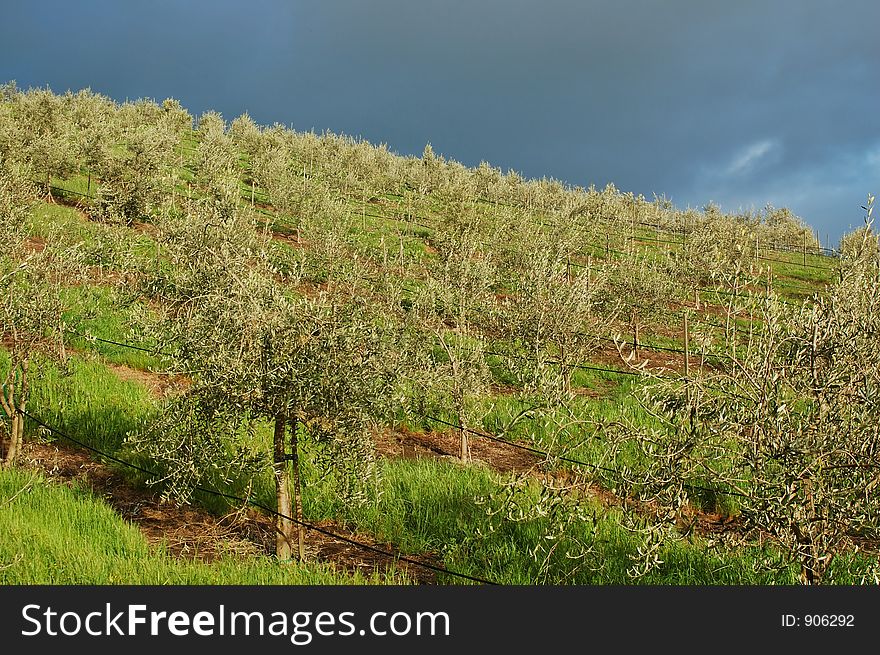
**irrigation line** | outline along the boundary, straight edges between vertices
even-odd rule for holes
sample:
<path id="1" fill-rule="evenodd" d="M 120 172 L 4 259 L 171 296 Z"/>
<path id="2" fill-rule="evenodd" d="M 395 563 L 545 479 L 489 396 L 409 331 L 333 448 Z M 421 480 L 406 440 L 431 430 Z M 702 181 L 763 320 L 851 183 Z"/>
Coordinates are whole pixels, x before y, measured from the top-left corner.
<path id="1" fill-rule="evenodd" d="M 620 475 L 619 470 L 603 466 L 564 456 L 558 456 L 543 450 L 521 444 L 486 433 L 478 431 L 425 414 L 425 418 L 436 422 L 489 440 L 508 445 L 512 447 L 543 456 L 548 459 L 556 459 L 595 470 L 613 474 Z M 683 484 L 684 487 L 695 491 L 702 491 L 724 495 L 748 498 L 748 494 L 714 489 L 697 485 Z"/>
<path id="2" fill-rule="evenodd" d="M 708 353 L 700 351 L 686 351 L 682 349 L 659 346 L 648 343 L 638 342 L 638 348 L 644 348 L 650 350 L 667 352 L 691 355 L 697 358 L 703 358 L 732 359 L 729 355 Z M 585 332 L 577 332 L 576 335 L 595 339 L 615 344 L 627 344 L 632 345 L 632 341 L 618 340 L 613 338 Z M 478 313 L 486 314 L 486 309 L 474 306 L 468 308 Z M 476 327 L 481 328 L 484 332 L 488 331 L 487 326 L 479 323 L 475 323 Z M 413 291 L 403 286 L 405 290 L 412 292 Z"/>
<path id="3" fill-rule="evenodd" d="M 424 415 L 427 419 L 492 441 L 508 445 L 515 448 L 545 457 L 549 459 L 556 459 L 596 470 L 600 470 L 604 472 L 617 474 L 618 471 L 565 456 L 555 456 L 546 451 L 541 450 L 537 448 L 521 444 L 486 433 L 478 431 L 429 415 Z"/>
<path id="4" fill-rule="evenodd" d="M 693 290 L 722 295 L 731 296 L 735 298 L 745 298 L 756 297 L 759 295 L 763 296 L 766 294 L 759 292 L 750 296 L 750 292 L 757 291 L 753 289 L 745 288 L 739 293 L 718 288 L 713 289 L 701 287 L 692 287 Z M 821 290 L 815 289 L 810 289 L 796 285 L 785 284 L 784 282 L 780 285 L 786 287 L 790 290 L 806 292 L 813 294 L 817 294 Z M 786 300 L 777 296 L 777 301 L 783 304 L 791 306 L 797 306 L 800 302 Z"/>
<path id="5" fill-rule="evenodd" d="M 172 353 L 102 338 L 78 332 L 68 328 L 64 331 L 89 341 L 95 341 L 144 352 L 155 355 L 174 357 Z M 610 373 L 619 375 L 642 376 L 641 372 L 623 370 L 584 364 L 569 364 L 573 368 Z M 696 357 L 713 357 L 731 359 L 728 355 L 717 355 L 709 353 L 693 352 L 686 353 L 684 350 L 639 343 L 639 347 L 656 350 L 692 355 Z M 532 359 L 524 356 L 488 350 L 483 350 L 487 354 L 502 357 L 514 357 L 518 359 L 532 361 Z M 611 338 L 582 333 L 586 336 L 614 343 L 619 343 Z M 562 365 L 559 360 L 548 359 L 546 363 Z M 654 375 L 663 379 L 678 379 L 674 376 Z M 370 278 L 364 277 L 363 279 L 374 281 Z"/>
<path id="6" fill-rule="evenodd" d="M 764 245 L 759 244 L 760 250 L 768 250 L 772 252 L 788 253 L 797 255 L 803 253 L 802 246 L 793 246 L 789 247 L 779 246 L 775 246 L 768 243 Z M 636 221 L 635 224 L 640 226 L 649 227 L 658 232 L 674 235 L 684 235 L 688 233 L 674 229 L 665 228 L 659 224 Z M 818 250 L 822 252 L 813 252 L 812 249 L 808 250 L 807 255 L 832 259 L 837 257 L 839 254 L 837 250 L 833 248 L 819 246 Z M 609 222 L 616 225 L 624 225 L 624 222 L 607 216 L 596 216 L 598 220 Z M 671 244 L 685 245 L 687 241 L 662 241 Z M 638 239 L 649 239 L 646 237 L 635 237 Z M 624 234 L 619 231 L 618 234 Z M 826 252 L 832 254 L 824 254 Z"/>
<path id="7" fill-rule="evenodd" d="M 644 236 L 640 236 L 617 230 L 613 234 L 628 240 L 633 239 L 637 241 L 646 241 L 679 245 L 686 245 L 686 242 L 672 241 L 665 240 Z M 790 265 L 832 271 L 834 267 L 821 266 L 813 264 L 793 262 L 771 258 L 759 255 L 756 259 Z M 787 252 L 793 254 L 799 254 L 802 252 L 796 249 L 790 250 L 786 250 L 775 248 L 768 246 L 761 246 L 765 250 L 769 250 L 773 252 Z M 617 221 L 603 217 L 598 220 L 604 220 L 616 225 L 621 224 Z M 600 244 L 592 242 L 584 242 L 588 245 L 601 248 Z M 541 224 L 550 227 L 557 227 L 558 223 L 543 223 Z M 654 224 L 636 223 L 640 225 L 648 225 L 654 227 Z M 605 250 L 612 250 L 609 247 Z"/>
<path id="8" fill-rule="evenodd" d="M 152 354 L 172 357 L 175 355 L 165 352 L 134 345 L 101 338 L 81 333 L 67 328 L 65 331 L 87 340 L 100 342 L 144 352 Z M 623 375 L 641 376 L 642 374 L 638 372 L 599 367 L 583 364 L 573 364 L 572 367 L 580 369 L 597 371 Z M 483 350 L 487 354 L 503 357 L 508 357 L 512 355 L 493 351 Z M 555 364 L 562 364 L 557 360 L 547 360 L 548 363 Z M 530 358 L 514 355 L 516 358 L 525 360 Z M 658 376 L 670 379 L 675 379 L 670 376 Z"/>
<path id="9" fill-rule="evenodd" d="M 363 543 L 314 525 L 286 515 L 253 500 L 202 486 L 194 486 L 195 490 L 219 497 L 244 503 L 263 510 L 277 517 L 283 518 L 303 527 L 348 544 L 386 557 L 395 561 L 401 561 L 437 572 L 479 583 L 495 586 L 500 583 L 462 573 L 397 554 Z M 126 467 L 146 474 L 154 478 L 161 477 L 154 472 L 105 452 L 76 439 L 48 424 L 24 410 L 16 410 L 21 414 L 42 427 L 59 436 L 102 457 Z"/>
<path id="10" fill-rule="evenodd" d="M 729 328 L 723 324 L 710 321 L 700 317 L 694 313 L 689 320 L 721 330 L 726 331 L 730 329 L 735 332 L 745 335 L 750 335 L 749 331 L 732 324 Z M 672 310 L 656 308 L 650 308 L 639 305 L 632 305 L 636 307 L 647 310 L 654 310 L 662 314 L 680 319 L 683 317 L 683 312 L 677 312 Z M 716 357 L 721 355 L 712 355 Z"/>
<path id="11" fill-rule="evenodd" d="M 404 223 L 408 225 L 416 225 L 433 231 L 436 227 L 423 223 L 414 221 L 399 217 L 376 214 L 366 214 L 352 210 L 345 210 L 352 216 L 363 216 Z M 594 242 L 585 242 L 586 245 L 594 247 L 600 250 L 604 249 L 608 252 L 625 256 L 630 254 L 623 251 L 606 247 Z M 792 290 L 797 290 L 811 293 L 817 293 L 817 289 L 811 289 L 797 285 L 783 283 L 781 284 Z M 698 290 L 706 292 L 736 295 L 723 290 L 694 287 Z M 256 208 L 259 212 L 270 216 L 277 217 L 277 213 L 273 213 L 261 208 Z M 570 262 L 571 265 L 580 268 L 587 268 L 586 265 L 576 262 Z M 769 260 L 784 263 L 789 263 L 794 266 L 802 266 L 802 264 L 791 263 L 780 260 Z M 422 239 L 416 235 L 407 235 L 420 241 Z M 783 299 L 779 301 L 785 304 L 793 304 Z M 575 255 L 583 256 L 584 252 L 579 252 Z M 427 220 L 426 217 L 417 216 L 415 217 Z M 490 246 L 485 242 L 479 242 L 485 246 Z M 94 197 L 83 194 L 79 194 L 90 198 Z M 817 267 L 831 270 L 831 268 Z"/>
<path id="12" fill-rule="evenodd" d="M 795 266 L 805 267 L 832 271 L 836 269 L 829 267 L 793 262 L 760 256 L 757 259 Z M 372 214 L 365 214 L 369 217 L 418 225 L 427 229 L 436 229 L 436 227 L 398 217 Z M 585 241 L 583 244 L 601 251 L 626 256 L 630 254 L 596 242 Z M 683 242 L 668 241 L 647 237 L 634 237 L 638 240 L 684 245 Z M 786 286 L 790 289 L 813 293 L 817 291 L 803 286 L 787 284 Z M 570 262 L 571 265 L 580 268 L 586 268 L 586 265 L 576 262 Z M 581 256 L 593 254 L 581 251 L 572 254 Z M 553 223 L 541 223 L 547 227 L 558 227 Z M 353 210 L 349 210 L 352 215 L 363 215 Z M 618 232 L 617 236 L 627 237 L 628 235 Z M 430 220 L 426 217 L 415 216 L 423 220 Z M 485 242 L 479 242 L 485 246 L 491 245 Z M 699 289 L 705 291 L 709 289 Z"/>
<path id="13" fill-rule="evenodd" d="M 330 532 L 316 526 L 289 517 L 254 501 L 211 489 L 199 486 L 194 489 L 211 494 L 250 504 L 281 518 L 286 518 L 305 527 L 345 542 L 380 554 L 434 570 L 485 584 L 496 585 L 497 583 L 459 573 L 393 554 Z M 460 426 L 429 415 L 424 416 L 430 420 L 494 441 L 550 458 L 554 458 L 570 463 L 618 475 L 620 471 L 564 456 L 556 456 L 551 453 L 503 439 L 499 437 Z M 40 421 L 26 412 L 21 413 L 49 430 L 85 448 L 122 465 L 141 471 L 154 477 L 159 477 L 155 473 L 115 457 L 81 442 Z M 638 372 L 584 365 L 572 365 L 575 368 L 626 375 L 643 376 Z M 684 484 L 689 489 L 732 496 L 749 497 L 744 494 L 713 489 L 696 485 Z M 128 344 L 92 337 L 93 339 L 124 347 L 155 353 L 155 351 Z M 483 351 L 487 354 L 505 357 L 509 355 L 491 351 Z M 678 379 L 673 376 L 656 376 L 665 379 Z M 83 335 L 78 335 L 84 338 L 90 338 Z M 548 363 L 559 363 L 557 360 Z"/>
<path id="14" fill-rule="evenodd" d="M 95 341 L 152 354 L 173 357 L 173 354 L 158 350 L 102 338 L 93 335 L 81 333 L 66 327 L 65 331 L 88 341 Z M 639 342 L 639 346 L 647 349 L 693 355 L 695 357 L 714 357 L 731 359 L 726 355 L 717 355 L 709 353 L 695 352 L 685 352 L 684 350 L 651 345 Z M 608 368 L 585 364 L 570 364 L 574 368 L 622 375 L 641 376 L 639 372 Z M 503 357 L 513 356 L 522 360 L 532 359 L 519 355 L 506 354 L 494 351 L 483 350 L 487 354 Z M 617 344 L 618 342 L 611 338 L 585 333 L 581 334 L 585 336 Z M 561 365 L 560 360 L 548 359 L 546 363 Z M 375 278 L 360 276 L 366 280 L 375 282 Z M 658 376 L 665 379 L 675 379 L 671 376 L 662 376 Z M 415 290 L 404 287 L 408 291 L 414 294 Z"/>
<path id="15" fill-rule="evenodd" d="M 172 354 L 157 350 L 129 344 L 114 341 L 97 337 L 92 335 L 80 333 L 71 329 L 65 329 L 66 332 L 80 337 L 88 341 L 95 341 L 115 345 L 121 347 L 149 353 L 155 355 L 161 355 L 170 357 L 174 357 Z"/>
<path id="16" fill-rule="evenodd" d="M 71 194 L 91 199 L 96 199 L 96 196 L 87 194 L 72 190 L 65 189 L 61 187 L 50 185 L 49 187 L 51 190 L 60 192 L 64 194 Z M 35 184 L 39 184 L 45 188 L 45 184 L 31 181 Z"/>
<path id="17" fill-rule="evenodd" d="M 699 351 L 693 351 L 655 345 L 639 341 L 637 344 L 638 349 L 644 349 L 656 351 L 684 354 L 698 358 L 704 358 L 731 359 L 730 355 L 708 353 Z M 579 332 L 578 335 L 603 341 L 617 345 L 622 344 L 633 346 L 633 342 L 625 340 L 617 340 L 612 338 L 584 332 Z M 617 371 L 624 373 L 624 371 Z"/>
<path id="18" fill-rule="evenodd" d="M 493 585 L 497 583 L 459 573 L 393 554 L 330 532 L 316 526 L 289 517 L 254 501 L 211 489 L 199 486 L 194 488 L 207 493 L 250 504 L 281 518 L 286 518 L 305 527 L 345 542 L 386 556 L 395 558 L 434 570 L 485 584 Z M 620 475 L 618 470 L 605 467 L 564 456 L 556 456 L 546 451 L 520 444 L 492 435 L 467 428 L 429 415 L 424 416 L 430 420 L 497 442 L 506 444 L 532 453 L 605 472 Z M 26 412 L 21 413 L 40 425 L 81 446 L 113 461 L 156 477 L 157 474 L 103 452 L 79 441 L 42 422 Z M 683 484 L 684 488 L 730 496 L 749 497 L 743 493 L 713 489 L 697 485 Z M 642 376 L 639 372 L 629 371 L 584 365 L 573 365 L 574 368 L 599 371 L 616 374 Z M 112 344 L 149 352 L 156 352 L 136 346 L 95 338 Z M 489 354 L 504 357 L 509 355 L 491 351 L 483 351 Z M 665 379 L 679 379 L 673 376 L 656 376 Z"/>
<path id="19" fill-rule="evenodd" d="M 767 261 L 779 263 L 793 266 L 810 268 L 831 271 L 837 270 L 833 267 L 829 267 L 806 263 L 798 262 L 791 262 L 763 256 L 760 256 L 756 259 Z"/>
<path id="20" fill-rule="evenodd" d="M 584 364 L 569 364 L 569 367 L 584 370 L 588 370 L 623 375 L 642 377 L 644 373 L 595 366 Z M 519 355 L 507 354 L 489 350 L 482 350 L 485 354 L 503 357 L 512 357 L 526 361 L 537 361 L 539 360 Z M 559 360 L 547 359 L 546 363 L 559 365 L 563 365 Z M 663 379 L 678 379 L 677 377 L 671 376 L 655 375 Z"/>
<path id="21" fill-rule="evenodd" d="M 582 244 L 598 250 L 625 256 L 630 256 L 630 253 L 608 247 L 600 243 L 586 241 Z M 818 289 L 792 284 L 787 284 L 783 281 L 781 284 L 791 290 L 797 290 L 809 293 L 817 293 Z M 574 261 L 571 261 L 567 263 L 576 268 L 589 268 L 586 264 Z M 571 254 L 581 257 L 586 256 L 592 257 L 592 253 L 586 253 L 582 251 L 578 251 Z M 804 266 L 801 264 L 779 260 L 772 259 L 768 260 L 796 266 Z M 698 290 L 707 291 L 715 291 L 717 290 L 704 289 L 697 287 L 692 287 Z M 836 269 L 825 267 L 816 267 L 825 270 L 832 271 Z M 482 241 L 481 245 L 489 245 Z M 722 290 L 719 290 L 720 293 L 726 293 Z M 759 258 L 763 260 L 768 258 Z"/>

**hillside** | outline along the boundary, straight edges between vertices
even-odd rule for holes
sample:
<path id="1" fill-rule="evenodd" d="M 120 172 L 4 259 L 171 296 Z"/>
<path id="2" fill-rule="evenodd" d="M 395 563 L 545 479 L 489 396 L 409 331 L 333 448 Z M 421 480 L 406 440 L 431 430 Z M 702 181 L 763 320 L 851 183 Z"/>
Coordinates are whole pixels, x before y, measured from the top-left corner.
<path id="1" fill-rule="evenodd" d="M 429 145 L 418 159 L 342 136 L 257 126 L 246 114 L 228 123 L 215 112 L 194 118 L 175 100 L 116 103 L 88 91 L 63 95 L 5 87 L 0 105 L 0 373 L 4 378 L 0 523 L 18 536 L 0 550 L 0 579 L 7 583 L 310 583 L 697 584 L 860 583 L 875 579 L 880 507 L 866 490 L 876 487 L 879 355 L 873 341 L 880 315 L 878 240 L 870 228 L 846 236 L 838 250 L 822 248 L 810 228 L 784 208 L 729 216 L 713 206 L 686 210 L 614 189 L 576 188 L 482 165 L 471 169 L 435 154 Z M 66 557 L 62 543 L 76 543 L 84 563 L 75 576 L 54 566 Z"/>

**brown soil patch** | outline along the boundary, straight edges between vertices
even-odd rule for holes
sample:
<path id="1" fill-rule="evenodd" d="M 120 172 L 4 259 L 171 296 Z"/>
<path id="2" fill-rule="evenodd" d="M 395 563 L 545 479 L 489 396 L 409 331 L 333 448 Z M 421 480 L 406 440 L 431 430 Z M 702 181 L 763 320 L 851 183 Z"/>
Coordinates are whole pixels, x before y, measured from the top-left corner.
<path id="1" fill-rule="evenodd" d="M 638 355 L 633 357 L 628 363 L 622 357 L 629 357 L 632 352 L 631 344 L 623 344 L 620 353 L 614 344 L 605 343 L 601 349 L 593 353 L 590 358 L 590 364 L 599 367 L 606 367 L 622 371 L 630 371 L 640 374 L 637 370 L 629 367 L 644 365 L 644 372 L 662 375 L 672 372 L 683 372 L 684 368 L 685 356 L 681 353 L 653 350 L 643 347 L 639 348 Z M 699 358 L 691 355 L 690 366 L 699 366 Z"/>
<path id="2" fill-rule="evenodd" d="M 31 253 L 39 253 L 46 249 L 45 248 L 47 243 L 45 238 L 34 236 L 30 236 L 25 241 L 24 248 Z"/>
<path id="3" fill-rule="evenodd" d="M 80 287 L 90 285 L 117 287 L 122 287 L 133 283 L 133 275 L 129 273 L 100 266 L 89 266 L 87 275 L 88 281 L 84 282 L 80 280 L 68 281 L 63 281 L 66 286 L 74 287 Z"/>
<path id="4" fill-rule="evenodd" d="M 89 198 L 78 195 L 72 192 L 66 192 L 62 191 L 57 193 L 53 192 L 49 197 L 48 202 L 58 204 L 75 209 L 82 216 L 89 220 L 89 217 L 84 208 L 88 207 Z"/>
<path id="5" fill-rule="evenodd" d="M 518 394 L 521 390 L 520 388 L 510 385 L 499 383 L 494 383 L 490 385 L 491 396 L 512 396 Z"/>
<path id="6" fill-rule="evenodd" d="M 84 452 L 63 444 L 28 443 L 24 446 L 23 459 L 27 465 L 62 483 L 79 483 L 91 488 L 96 495 L 102 498 L 124 518 L 139 528 L 150 544 L 157 545 L 163 544 L 169 553 L 180 558 L 212 562 L 224 556 L 247 558 L 273 555 L 275 546 L 274 519 L 253 508 L 243 508 L 219 518 L 199 508 L 163 502 L 158 494 L 132 487 L 123 477 L 105 464 L 94 461 Z M 375 571 L 388 572 L 394 562 L 392 558 L 339 540 L 308 528 L 305 532 L 306 555 L 309 560 L 328 561 L 345 570 L 370 575 Z M 320 528 L 399 556 L 393 546 L 355 532 L 332 521 L 322 521 L 314 525 Z M 434 571 L 402 561 L 396 561 L 395 568 L 417 583 L 428 584 L 436 582 Z M 406 557 L 438 566 L 436 558 L 431 554 Z"/>
<path id="7" fill-rule="evenodd" d="M 304 249 L 309 247 L 309 243 L 296 234 L 289 234 L 276 231 L 271 231 L 271 237 L 272 239 L 296 249 Z"/>
<path id="8" fill-rule="evenodd" d="M 414 432 L 402 427 L 380 431 L 374 435 L 374 442 L 377 454 L 385 458 L 398 457 L 409 459 L 427 458 L 459 460 L 460 444 L 458 433 L 451 431 Z M 529 471 L 541 462 L 541 458 L 520 448 L 474 435 L 470 435 L 469 444 L 473 463 L 485 465 L 501 473 Z"/>
<path id="9" fill-rule="evenodd" d="M 133 221 L 130 226 L 133 230 L 141 234 L 145 234 L 149 236 L 155 236 L 159 234 L 159 230 L 154 224 L 145 222 Z"/>
<path id="10" fill-rule="evenodd" d="M 108 368 L 122 380 L 136 382 L 146 387 L 155 397 L 165 397 L 173 394 L 188 386 L 188 382 L 183 376 L 162 374 L 134 368 L 128 366 L 110 363 L 104 363 Z"/>

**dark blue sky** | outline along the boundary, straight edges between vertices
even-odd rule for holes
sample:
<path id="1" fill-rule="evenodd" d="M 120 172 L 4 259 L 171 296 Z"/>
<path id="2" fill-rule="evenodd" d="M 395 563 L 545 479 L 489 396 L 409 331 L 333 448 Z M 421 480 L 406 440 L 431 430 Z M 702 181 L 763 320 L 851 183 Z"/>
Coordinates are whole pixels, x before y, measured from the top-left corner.
<path id="1" fill-rule="evenodd" d="M 880 191 L 880 6 L 875 0 L 736 0 L 446 0 L 439 2 L 408 0 L 180 0 L 124 1 L 3 0 L 0 27 L 0 81 L 16 80 L 21 88 L 49 85 L 56 92 L 87 87 L 117 99 L 177 97 L 195 115 L 213 108 L 230 120 L 246 110 L 260 124 L 279 122 L 300 130 L 331 130 L 385 143 L 400 154 L 419 154 L 429 141 L 437 152 L 471 166 L 483 161 L 533 177 L 550 176 L 578 185 L 614 183 L 619 188 L 648 196 L 664 194 L 681 207 L 715 201 L 727 209 L 786 205 L 835 241 L 847 228 L 860 226 L 865 195 Z"/>

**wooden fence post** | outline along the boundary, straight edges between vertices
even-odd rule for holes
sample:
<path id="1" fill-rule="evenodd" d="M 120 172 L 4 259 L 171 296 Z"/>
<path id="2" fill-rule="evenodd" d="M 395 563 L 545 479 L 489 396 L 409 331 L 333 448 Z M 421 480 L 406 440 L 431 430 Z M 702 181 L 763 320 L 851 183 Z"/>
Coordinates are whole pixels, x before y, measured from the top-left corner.
<path id="1" fill-rule="evenodd" d="M 633 327 L 633 352 L 636 358 L 638 358 L 639 352 L 639 325 L 636 313 L 637 312 L 633 311 L 632 319 Z"/>
<path id="2" fill-rule="evenodd" d="M 687 379 L 689 376 L 689 331 L 687 311 L 685 311 L 683 315 L 684 346 L 685 355 L 684 366 L 684 374 Z"/>

